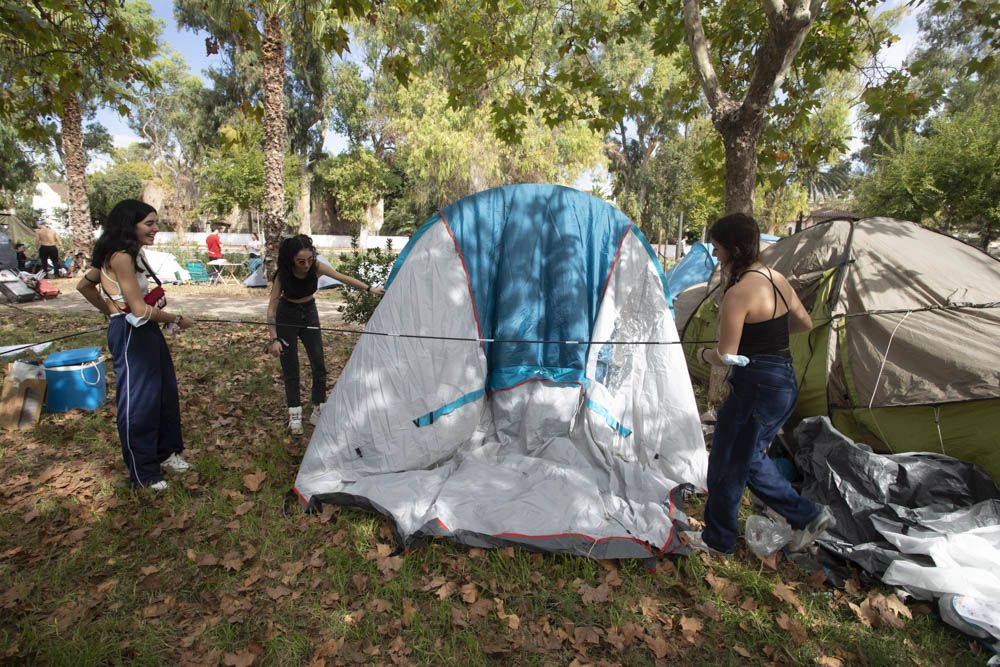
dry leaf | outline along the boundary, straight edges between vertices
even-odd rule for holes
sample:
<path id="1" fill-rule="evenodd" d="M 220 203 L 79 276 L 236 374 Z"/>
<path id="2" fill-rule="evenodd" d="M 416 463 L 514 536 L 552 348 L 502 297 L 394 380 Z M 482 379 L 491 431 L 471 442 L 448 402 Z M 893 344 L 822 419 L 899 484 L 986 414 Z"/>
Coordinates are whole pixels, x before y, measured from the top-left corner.
<path id="1" fill-rule="evenodd" d="M 734 652 L 743 657 L 748 659 L 751 658 L 751 654 L 746 648 L 739 644 L 735 644 L 733 647 Z"/>
<path id="2" fill-rule="evenodd" d="M 255 473 L 246 475 L 243 478 L 244 485 L 250 492 L 256 492 L 266 478 L 266 473 L 259 469 Z"/>
<path id="3" fill-rule="evenodd" d="M 789 604 L 797 610 L 801 614 L 805 614 L 805 610 L 800 600 L 792 587 L 782 582 L 778 582 L 775 587 L 773 593 L 776 598 Z"/>
<path id="4" fill-rule="evenodd" d="M 789 633 L 796 644 L 802 644 L 806 639 L 805 629 L 799 621 L 790 617 L 782 611 L 776 621 L 778 626 Z"/>
<path id="5" fill-rule="evenodd" d="M 276 601 L 283 597 L 288 596 L 291 592 L 289 589 L 283 586 L 278 586 L 276 587 L 271 587 L 265 588 L 265 592 L 272 600 Z"/>
<path id="6" fill-rule="evenodd" d="M 667 656 L 669 649 L 669 643 L 661 636 L 644 635 L 643 640 L 653 653 L 657 659 L 662 659 Z"/>
<path id="7" fill-rule="evenodd" d="M 249 667 L 253 665 L 260 652 L 259 650 L 255 651 L 252 647 L 240 653 L 229 654 L 225 654 L 223 658 L 223 663 L 228 667 Z"/>
<path id="8" fill-rule="evenodd" d="M 816 664 L 825 667 L 843 667 L 844 663 L 841 659 L 831 656 L 822 656 L 816 659 Z"/>
<path id="9" fill-rule="evenodd" d="M 452 595 L 458 589 L 457 585 L 453 582 L 449 581 L 440 587 L 436 592 L 437 597 L 441 600 L 443 600 Z"/>
<path id="10" fill-rule="evenodd" d="M 687 641 L 694 644 L 697 640 L 697 635 L 703 629 L 703 624 L 699 619 L 690 617 L 682 616 L 680 622 L 682 634 Z"/>
<path id="11" fill-rule="evenodd" d="M 237 516 L 241 516 L 246 514 L 252 509 L 254 505 L 254 501 L 246 501 L 234 508 L 233 513 Z"/>
<path id="12" fill-rule="evenodd" d="M 468 604 L 472 604 L 476 602 L 478 598 L 478 590 L 475 584 L 470 582 L 462 586 L 460 590 L 463 601 Z"/>
<path id="13" fill-rule="evenodd" d="M 588 604 L 603 603 L 609 600 L 611 592 L 610 586 L 605 582 L 596 587 L 591 587 L 585 584 L 580 587 L 579 591 L 584 604 Z"/>

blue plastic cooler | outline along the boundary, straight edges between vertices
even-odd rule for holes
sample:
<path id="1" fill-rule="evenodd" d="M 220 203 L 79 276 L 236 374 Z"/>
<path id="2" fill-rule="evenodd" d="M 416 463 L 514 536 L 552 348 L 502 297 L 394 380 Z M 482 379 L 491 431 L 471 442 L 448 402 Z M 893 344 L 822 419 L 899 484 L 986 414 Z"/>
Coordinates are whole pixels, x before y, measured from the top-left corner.
<path id="1" fill-rule="evenodd" d="M 107 392 L 106 385 L 104 358 L 99 347 L 90 347 L 62 351 L 51 354 L 42 362 L 45 368 L 47 387 L 47 398 L 46 407 L 48 411 L 54 413 L 67 411 L 76 408 L 95 410 L 105 401 Z"/>

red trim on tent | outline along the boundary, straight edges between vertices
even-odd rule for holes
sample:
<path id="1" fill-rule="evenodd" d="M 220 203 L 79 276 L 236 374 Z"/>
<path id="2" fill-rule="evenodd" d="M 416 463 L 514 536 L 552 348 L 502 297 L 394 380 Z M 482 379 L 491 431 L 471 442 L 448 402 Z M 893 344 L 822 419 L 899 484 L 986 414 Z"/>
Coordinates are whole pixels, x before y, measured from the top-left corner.
<path id="1" fill-rule="evenodd" d="M 637 538 L 626 536 L 615 536 L 600 538 L 595 538 L 586 534 L 574 533 L 562 533 L 547 535 L 530 535 L 515 533 L 499 533 L 491 536 L 497 538 L 513 538 L 530 539 L 534 540 L 539 539 L 552 539 L 570 537 L 578 537 L 583 538 L 597 544 L 614 540 L 622 540 L 631 541 L 644 546 L 649 550 L 649 545 L 644 541 Z"/>
<path id="2" fill-rule="evenodd" d="M 435 516 L 435 520 L 446 532 L 451 532 L 449 528 L 447 526 L 440 518 L 436 517 Z"/>
<path id="3" fill-rule="evenodd" d="M 620 255 L 621 250 L 625 240 L 632 229 L 634 225 L 630 225 L 620 240 L 616 252 L 615 256 L 610 268 L 603 287 L 600 300 L 603 302 L 604 296 L 608 287 L 610 280 L 615 268 Z"/>
<path id="4" fill-rule="evenodd" d="M 308 502 L 302 494 L 301 494 L 293 485 L 292 490 L 299 499 L 302 504 L 304 505 L 308 505 Z"/>
<path id="5" fill-rule="evenodd" d="M 456 239 L 443 212 L 439 210 L 439 214 L 442 221 L 453 242 L 457 254 L 460 260 L 466 278 L 473 314 L 477 327 L 478 337 L 482 339 L 482 331 L 476 308 L 476 304 L 471 283 L 471 279 L 463 256 Z M 485 352 L 484 343 L 480 340 L 481 349 Z"/>

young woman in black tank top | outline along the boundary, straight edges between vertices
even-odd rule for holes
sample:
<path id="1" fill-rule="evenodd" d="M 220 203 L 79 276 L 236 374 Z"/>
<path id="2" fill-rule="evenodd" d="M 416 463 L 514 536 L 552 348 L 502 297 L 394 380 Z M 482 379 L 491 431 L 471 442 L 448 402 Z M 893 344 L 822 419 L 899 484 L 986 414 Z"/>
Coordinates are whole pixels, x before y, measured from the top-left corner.
<path id="1" fill-rule="evenodd" d="M 320 275 L 333 278 L 347 285 L 380 295 L 385 293 L 382 288 L 370 286 L 355 278 L 341 273 L 324 263 L 316 261 L 317 254 L 310 237 L 303 234 L 283 239 L 279 249 L 277 266 L 268 306 L 267 317 L 271 339 L 268 347 L 271 354 L 280 358 L 289 417 L 289 430 L 294 434 L 302 434 L 302 415 L 298 353 L 298 340 L 302 341 L 310 363 L 313 381 L 311 395 L 313 410 L 310 420 L 315 426 L 326 397 L 326 373 L 319 319 L 314 297 Z"/>
<path id="2" fill-rule="evenodd" d="M 746 365 L 733 365 L 729 376 L 730 393 L 719 410 L 709 458 L 708 485 L 704 532 L 687 534 L 689 544 L 695 548 L 728 554 L 734 551 L 738 533 L 738 512 L 744 489 L 748 486 L 759 499 L 786 518 L 793 529 L 792 550 L 802 549 L 833 523 L 832 514 L 797 493 L 767 455 L 767 448 L 795 407 L 798 390 L 789 351 L 789 334 L 811 330 L 811 318 L 782 274 L 759 263 L 759 230 L 753 218 L 744 214 L 733 214 L 717 220 L 708 231 L 722 270 L 725 288 L 720 309 L 719 345 L 716 349 L 702 348 L 696 354 L 701 361 L 716 366 L 729 366 L 733 360 L 747 361 Z"/>

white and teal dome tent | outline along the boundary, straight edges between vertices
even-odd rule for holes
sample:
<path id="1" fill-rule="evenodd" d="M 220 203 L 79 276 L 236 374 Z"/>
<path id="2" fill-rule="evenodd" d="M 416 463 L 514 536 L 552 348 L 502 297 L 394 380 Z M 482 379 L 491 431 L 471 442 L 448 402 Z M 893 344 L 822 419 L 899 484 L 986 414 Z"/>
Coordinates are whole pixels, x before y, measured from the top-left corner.
<path id="1" fill-rule="evenodd" d="M 604 558 L 646 557 L 679 548 L 678 528 L 685 525 L 681 492 L 705 486 L 707 456 L 683 351 L 679 340 L 669 309 L 663 273 L 642 233 L 621 212 L 600 199 L 569 188 L 547 185 L 512 185 L 485 191 L 458 201 L 426 221 L 394 265 L 384 298 L 365 329 L 372 334 L 414 334 L 422 337 L 362 335 L 325 406 L 298 473 L 294 491 L 311 508 L 329 502 L 370 508 L 390 518 L 401 546 L 411 548 L 430 536 L 446 536 L 470 545 L 486 547 L 511 545 Z"/>

